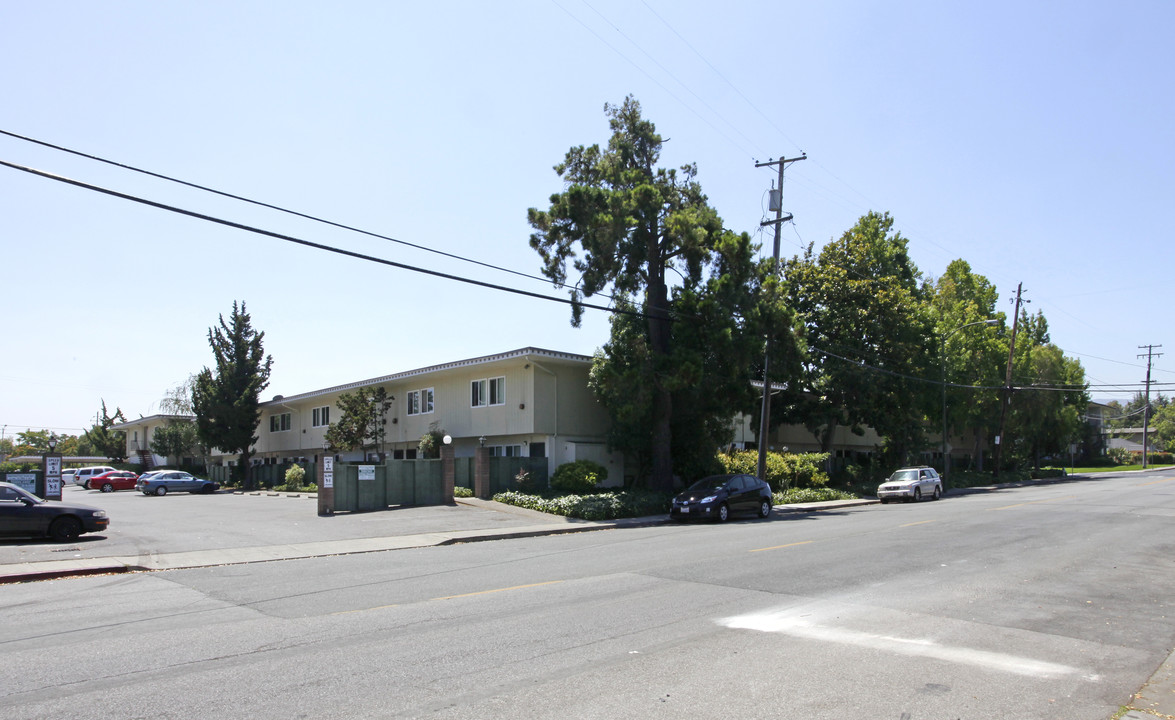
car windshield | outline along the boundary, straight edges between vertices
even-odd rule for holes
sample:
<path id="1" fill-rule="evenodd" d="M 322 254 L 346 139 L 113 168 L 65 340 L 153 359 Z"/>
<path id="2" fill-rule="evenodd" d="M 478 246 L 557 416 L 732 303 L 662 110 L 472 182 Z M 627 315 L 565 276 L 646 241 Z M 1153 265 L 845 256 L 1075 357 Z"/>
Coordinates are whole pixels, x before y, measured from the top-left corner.
<path id="1" fill-rule="evenodd" d="M 723 488 L 731 478 L 730 476 L 710 476 L 702 479 L 689 486 L 688 491 L 695 492 L 701 492 L 709 490 Z"/>
<path id="2" fill-rule="evenodd" d="M 918 472 L 915 470 L 898 470 L 890 477 L 890 481 L 895 482 L 909 482 L 917 480 L 918 476 Z"/>

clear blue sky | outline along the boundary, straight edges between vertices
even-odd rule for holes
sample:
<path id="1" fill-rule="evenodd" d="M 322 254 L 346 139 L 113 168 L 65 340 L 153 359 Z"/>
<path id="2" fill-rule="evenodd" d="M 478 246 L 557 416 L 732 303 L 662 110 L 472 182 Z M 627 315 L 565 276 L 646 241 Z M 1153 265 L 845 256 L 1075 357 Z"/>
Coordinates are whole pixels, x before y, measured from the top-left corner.
<path id="1" fill-rule="evenodd" d="M 296 2 L 46 2 L 0 8 L 0 128 L 484 262 L 539 275 L 525 214 L 562 188 L 552 168 L 572 145 L 607 142 L 603 105 L 633 94 L 666 139 L 665 165 L 697 162 L 700 181 L 729 228 L 758 232 L 773 174 L 753 162 L 808 153 L 788 171 L 784 204 L 796 217 L 782 237 L 785 256 L 839 236 L 869 209 L 891 212 L 922 273 L 933 278 L 959 257 L 999 286 L 1003 311 L 1022 281 L 1031 312 L 1044 311 L 1055 343 L 1084 364 L 1090 383 L 1139 386 L 1146 373 L 1138 345 L 1163 344 L 1154 380 L 1175 383 L 1168 283 L 1173 258 L 1168 212 L 1175 193 L 1172 81 L 1175 5 L 1167 2 L 695 2 L 691 0 L 538 0 L 502 3 Z M 132 417 L 153 414 L 166 391 L 212 361 L 205 333 L 236 300 L 244 300 L 275 361 L 267 398 L 530 345 L 590 355 L 607 340 L 607 319 L 594 311 L 574 330 L 565 305 L 525 299 L 345 258 L 155 210 L 0 167 L 0 218 L 7 339 L 0 375 L 0 422 L 9 436 L 30 427 L 76 432 L 91 423 L 102 399 Z M 558 295 L 547 283 L 507 275 L 200 193 L 0 136 L 0 158 L 205 213 L 409 264 Z"/>

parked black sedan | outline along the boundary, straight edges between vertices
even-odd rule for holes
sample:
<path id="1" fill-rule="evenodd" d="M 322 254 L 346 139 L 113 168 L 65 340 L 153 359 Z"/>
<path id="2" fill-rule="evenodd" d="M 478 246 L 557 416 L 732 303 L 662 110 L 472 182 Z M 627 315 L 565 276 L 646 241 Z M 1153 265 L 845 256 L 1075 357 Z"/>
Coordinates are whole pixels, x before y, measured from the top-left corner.
<path id="1" fill-rule="evenodd" d="M 755 513 L 762 518 L 769 517 L 773 504 L 773 496 L 769 484 L 752 475 L 733 474 L 710 476 L 696 482 L 673 499 L 669 517 L 674 520 L 707 519 L 724 522 L 733 514 L 746 513 Z"/>
<path id="2" fill-rule="evenodd" d="M 108 528 L 109 518 L 104 510 L 84 505 L 44 500 L 11 483 L 0 482 L 0 537 L 50 537 L 59 542 L 73 541 L 83 532 L 99 532 Z"/>

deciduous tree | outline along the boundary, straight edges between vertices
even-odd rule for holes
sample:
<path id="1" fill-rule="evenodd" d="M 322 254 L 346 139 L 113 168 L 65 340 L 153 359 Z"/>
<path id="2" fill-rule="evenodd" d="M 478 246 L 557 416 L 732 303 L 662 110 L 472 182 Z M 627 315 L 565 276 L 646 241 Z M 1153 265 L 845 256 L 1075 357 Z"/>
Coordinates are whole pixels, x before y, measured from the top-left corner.
<path id="1" fill-rule="evenodd" d="M 175 457 L 177 463 L 181 462 L 184 455 L 195 450 L 199 442 L 197 428 L 194 423 L 186 421 L 174 421 L 154 430 L 150 444 L 150 449 L 154 454 L 164 457 Z"/>
<path id="2" fill-rule="evenodd" d="M 334 451 L 360 449 L 365 451 L 369 448 L 379 451 L 383 445 L 386 434 L 387 412 L 395 399 L 382 387 L 362 387 L 351 393 L 342 393 L 336 403 L 339 413 L 339 418 L 331 424 L 324 437 Z"/>
<path id="3" fill-rule="evenodd" d="M 884 439 L 883 454 L 893 464 L 909 462 L 923 444 L 927 418 L 937 406 L 938 388 L 930 379 L 937 375 L 932 341 L 934 320 L 920 274 L 908 254 L 906 240 L 894 230 L 890 215 L 870 212 L 840 238 L 829 243 L 817 254 L 813 245 L 784 266 L 791 304 L 804 323 L 809 350 L 806 385 L 816 399 L 804 424 L 821 439 L 822 449 L 828 451 L 836 426 L 846 426 L 859 435 L 869 425 Z"/>
<path id="4" fill-rule="evenodd" d="M 995 310 L 999 292 L 984 276 L 973 273 L 967 261 L 954 260 L 932 286 L 931 300 L 936 318 L 936 350 L 942 354 L 939 361 L 946 383 L 945 394 L 948 413 L 948 434 L 968 430 L 972 436 L 972 460 L 979 458 L 984 441 L 998 433 L 1001 391 L 992 388 L 1002 385 L 1008 352 L 1004 314 Z M 995 328 L 983 324 L 987 319 L 999 323 Z"/>

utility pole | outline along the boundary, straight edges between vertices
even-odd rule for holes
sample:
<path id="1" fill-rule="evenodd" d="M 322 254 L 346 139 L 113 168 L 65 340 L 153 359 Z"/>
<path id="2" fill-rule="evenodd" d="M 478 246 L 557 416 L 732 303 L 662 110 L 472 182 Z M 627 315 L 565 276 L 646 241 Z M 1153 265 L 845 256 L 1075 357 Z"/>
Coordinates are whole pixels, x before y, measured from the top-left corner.
<path id="1" fill-rule="evenodd" d="M 1163 345 L 1147 345 L 1138 347 L 1147 350 L 1146 357 L 1148 362 L 1147 367 L 1147 374 L 1145 384 L 1145 403 L 1143 411 L 1144 420 L 1143 429 L 1143 442 L 1142 465 L 1143 469 L 1148 468 L 1148 439 L 1150 408 L 1149 394 L 1151 383 L 1151 377 L 1152 359 L 1157 355 L 1152 352 L 1156 348 L 1161 348 Z M 1158 353 L 1157 356 L 1161 357 L 1163 353 Z M 1140 354 L 1136 357 L 1140 358 L 1144 356 Z"/>
<path id="2" fill-rule="evenodd" d="M 994 475 L 998 478 L 1002 461 L 1002 449 L 1005 444 L 1004 439 L 1005 424 L 1007 408 L 1010 403 L 1012 388 L 1012 376 L 1015 342 L 1017 333 L 1019 313 L 1021 304 L 1022 283 L 1018 284 L 1008 362 L 1007 366 L 1003 402 L 1002 400 L 999 430 L 996 439 L 996 459 Z"/>
<path id="3" fill-rule="evenodd" d="M 755 167 L 778 166 L 778 188 L 772 191 L 772 202 L 775 212 L 775 219 L 762 222 L 759 226 L 774 225 L 773 272 L 779 274 L 780 236 L 782 222 L 790 221 L 794 216 L 788 212 L 785 217 L 782 208 L 782 199 L 784 172 L 787 164 L 806 159 L 806 153 L 802 153 L 799 157 L 787 158 L 761 163 L 756 162 Z M 771 335 L 770 331 L 766 334 L 763 377 L 763 392 L 760 425 L 757 437 L 758 447 L 757 476 L 766 481 L 766 456 L 768 443 L 771 387 L 769 371 L 770 367 L 770 353 Z"/>

